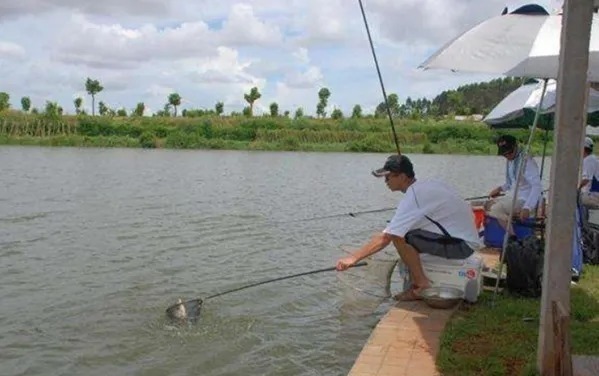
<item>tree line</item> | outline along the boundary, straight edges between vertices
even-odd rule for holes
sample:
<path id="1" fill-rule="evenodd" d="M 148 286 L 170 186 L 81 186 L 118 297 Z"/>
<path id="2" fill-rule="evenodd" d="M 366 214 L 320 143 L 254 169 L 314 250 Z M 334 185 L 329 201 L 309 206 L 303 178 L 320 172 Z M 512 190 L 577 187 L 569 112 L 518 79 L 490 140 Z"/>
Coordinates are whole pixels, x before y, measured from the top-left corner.
<path id="1" fill-rule="evenodd" d="M 329 115 L 327 112 L 328 102 L 332 92 L 325 86 L 318 91 L 318 100 L 315 113 L 317 118 L 323 118 L 342 119 L 347 117 L 354 118 L 380 118 L 387 117 L 389 112 L 393 118 L 403 118 L 418 119 L 426 117 L 443 117 L 453 115 L 461 115 L 486 114 L 509 93 L 524 83 L 526 79 L 507 77 L 484 82 L 464 85 L 454 90 L 445 90 L 433 99 L 407 97 L 404 102 L 400 102 L 398 94 L 394 93 L 388 95 L 387 100 L 379 103 L 372 114 L 364 114 L 362 106 L 358 104 L 354 105 L 350 114 L 344 114 L 340 108 L 334 108 Z M 122 117 L 129 116 L 143 116 L 146 109 L 144 102 L 140 102 L 129 112 L 124 108 L 112 109 L 103 101 L 99 101 L 97 106 L 98 114 L 102 116 Z M 59 116 L 63 114 L 63 107 L 56 102 L 47 101 L 43 110 L 32 108 L 31 99 L 26 96 L 21 98 L 21 111 L 28 113 L 43 113 L 48 115 Z M 178 92 L 173 92 L 168 95 L 162 109 L 152 115 L 160 117 L 179 117 L 178 109 L 183 99 Z M 254 116 L 254 105 L 262 96 L 257 87 L 252 87 L 249 92 L 244 94 L 244 99 L 247 104 L 240 113 L 235 111 L 231 112 L 230 116 Z M 224 103 L 219 101 L 215 104 L 213 109 L 183 109 L 180 115 L 184 117 L 200 117 L 210 115 L 220 116 L 224 114 Z M 99 81 L 88 77 L 84 84 L 86 92 L 91 98 L 91 106 L 92 116 L 96 116 L 96 97 L 104 88 Z M 287 110 L 280 113 L 279 106 L 275 101 L 269 104 L 269 113 L 264 115 L 275 117 L 281 116 L 290 117 L 291 113 Z M 0 92 L 0 112 L 11 107 L 9 94 L 5 92 Z M 83 98 L 77 97 L 73 102 L 76 115 L 87 115 L 83 107 Z M 303 107 L 298 107 L 293 114 L 293 118 L 301 118 L 305 116 Z"/>

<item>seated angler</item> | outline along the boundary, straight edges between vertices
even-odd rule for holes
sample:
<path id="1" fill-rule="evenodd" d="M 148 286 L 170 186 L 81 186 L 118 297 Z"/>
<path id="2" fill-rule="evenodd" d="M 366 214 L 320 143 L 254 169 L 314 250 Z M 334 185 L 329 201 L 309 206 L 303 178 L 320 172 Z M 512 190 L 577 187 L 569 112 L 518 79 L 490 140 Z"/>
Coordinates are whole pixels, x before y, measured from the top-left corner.
<path id="1" fill-rule="evenodd" d="M 518 146 L 516 138 L 510 135 L 502 135 L 497 139 L 498 155 L 503 156 L 506 160 L 506 165 L 505 180 L 504 184 L 495 188 L 489 193 L 489 197 L 494 198 L 503 193 L 509 194 L 493 201 L 487 209 L 487 215 L 496 219 L 501 226 L 506 230 L 513 200 L 513 192 L 515 191 L 519 167 L 524 162 L 524 169 L 521 180 L 518 184 L 518 190 L 513 215 L 518 216 L 521 221 L 525 221 L 534 214 L 542 192 L 542 185 L 538 166 L 535 160 L 530 155 L 524 158 L 524 150 Z M 514 233 L 510 227 L 509 231 L 512 236 Z"/>
<path id="2" fill-rule="evenodd" d="M 593 154 L 593 149 L 594 145 L 593 140 L 589 137 L 585 137 L 583 152 L 582 172 L 581 179 L 578 188 L 581 191 L 580 196 L 581 202 L 586 208 L 593 209 L 599 208 L 599 161 Z"/>
<path id="3" fill-rule="evenodd" d="M 337 270 L 345 270 L 362 259 L 378 252 L 391 243 L 393 243 L 402 260 L 408 268 L 413 288 L 396 296 L 397 300 L 411 300 L 420 299 L 420 294 L 423 289 L 430 287 L 430 283 L 423 270 L 420 254 L 425 253 L 450 259 L 466 259 L 481 247 L 471 208 L 450 185 L 438 180 L 417 180 L 412 163 L 407 156 L 399 155 L 392 155 L 387 160 L 383 167 L 372 172 L 376 177 L 384 177 L 389 190 L 404 192 L 404 196 L 400 201 L 392 219 L 383 231 L 374 235 L 370 241 L 350 255 L 337 261 Z"/>

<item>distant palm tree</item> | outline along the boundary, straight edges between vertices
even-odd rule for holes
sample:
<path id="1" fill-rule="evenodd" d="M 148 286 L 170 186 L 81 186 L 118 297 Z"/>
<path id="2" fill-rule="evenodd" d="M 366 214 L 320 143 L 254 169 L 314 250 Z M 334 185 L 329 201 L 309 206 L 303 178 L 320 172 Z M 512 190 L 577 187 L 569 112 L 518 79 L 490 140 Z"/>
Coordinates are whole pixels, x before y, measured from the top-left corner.
<path id="1" fill-rule="evenodd" d="M 177 105 L 178 107 L 181 103 L 181 98 L 179 94 L 177 93 L 173 93 L 168 96 L 168 103 L 174 107 L 174 115 L 176 118 L 177 114 Z"/>
<path id="2" fill-rule="evenodd" d="M 76 114 L 79 114 L 81 112 L 81 108 L 83 101 L 83 99 L 81 97 L 77 97 L 74 101 L 75 108 L 76 110 Z"/>
<path id="3" fill-rule="evenodd" d="M 249 116 L 253 116 L 253 106 L 255 101 L 259 99 L 262 96 L 259 92 L 257 87 L 252 87 L 249 94 L 244 94 L 244 99 L 248 102 L 249 106 Z"/>
<path id="4" fill-rule="evenodd" d="M 29 110 L 31 106 L 31 102 L 30 98 L 25 96 L 26 97 L 22 97 L 21 100 L 22 110 L 25 112 L 29 112 Z"/>
<path id="5" fill-rule="evenodd" d="M 215 111 L 218 116 L 220 116 L 224 111 L 224 103 L 219 101 L 219 102 L 216 103 L 215 107 Z"/>
<path id="6" fill-rule="evenodd" d="M 101 86 L 98 80 L 93 80 L 88 77 L 86 81 L 85 86 L 87 93 L 92 96 L 92 116 L 96 115 L 95 114 L 95 95 L 103 90 L 103 86 Z"/>

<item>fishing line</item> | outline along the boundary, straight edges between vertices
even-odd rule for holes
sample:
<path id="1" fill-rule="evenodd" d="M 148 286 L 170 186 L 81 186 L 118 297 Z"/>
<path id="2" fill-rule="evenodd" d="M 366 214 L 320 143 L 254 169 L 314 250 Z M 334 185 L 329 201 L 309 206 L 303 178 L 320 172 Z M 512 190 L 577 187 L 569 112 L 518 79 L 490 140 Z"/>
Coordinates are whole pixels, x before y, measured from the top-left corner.
<path id="1" fill-rule="evenodd" d="M 384 299 L 388 298 L 392 296 L 391 289 L 391 285 L 393 272 L 399 261 L 399 256 L 395 253 L 390 253 L 386 250 L 382 250 L 383 254 L 391 257 L 390 259 L 380 258 L 374 258 L 374 254 L 363 259 L 367 261 L 367 267 L 363 269 L 367 275 L 361 277 L 354 273 L 350 273 L 349 271 L 344 271 L 343 275 L 338 275 L 338 280 L 348 287 L 368 295 L 379 298 Z M 366 280 L 375 285 L 383 289 L 387 295 L 384 296 L 370 292 L 355 286 L 348 281 L 344 280 L 345 275 L 356 277 L 362 280 Z M 349 246 L 344 245 L 340 247 L 341 251 L 347 254 L 353 254 Z"/>
<path id="2" fill-rule="evenodd" d="M 387 111 L 393 134 L 394 140 L 398 154 L 401 155 L 400 149 L 396 132 L 394 124 L 384 85 L 378 62 L 372 40 L 367 20 L 362 2 L 362 0 L 358 0 L 366 29 L 370 45 L 378 75 L 384 99 L 385 104 Z"/>
<path id="3" fill-rule="evenodd" d="M 370 296 L 382 299 L 386 299 L 392 296 L 392 294 L 386 295 L 382 295 L 373 293 L 360 288 L 355 286 L 351 283 L 347 281 L 344 280 L 346 279 L 340 276 L 338 279 L 341 283 L 350 288 L 354 290 Z M 361 278 L 357 274 L 353 274 L 346 271 L 346 272 L 343 273 L 343 276 L 349 275 L 354 277 Z M 386 286 L 376 282 L 372 283 L 382 288 L 386 290 Z"/>

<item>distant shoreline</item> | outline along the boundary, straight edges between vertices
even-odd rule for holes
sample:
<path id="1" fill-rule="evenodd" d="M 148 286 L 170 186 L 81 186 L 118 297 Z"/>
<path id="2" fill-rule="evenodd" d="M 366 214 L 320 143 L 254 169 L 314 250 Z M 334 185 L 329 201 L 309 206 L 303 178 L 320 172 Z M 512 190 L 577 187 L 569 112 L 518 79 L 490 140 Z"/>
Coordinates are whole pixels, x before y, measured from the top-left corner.
<path id="1" fill-rule="evenodd" d="M 0 113 L 0 145 L 151 148 L 284 151 L 329 152 L 370 152 L 393 153 L 396 149 L 388 119 L 372 118 L 327 119 L 272 117 L 225 117 L 209 116 L 196 118 L 71 116 L 52 116 L 26 114 L 18 112 Z M 407 153 L 429 154 L 496 155 L 495 138 L 500 132 L 513 134 L 524 142 L 528 139 L 528 129 L 494 131 L 482 122 L 424 118 L 420 119 L 398 119 L 394 120 L 401 151 Z M 544 132 L 539 131 L 533 143 L 533 155 L 542 154 Z M 552 134 L 547 148 L 548 156 L 552 149 Z"/>

